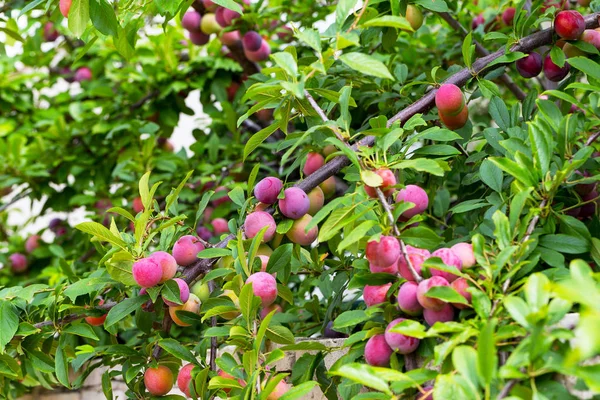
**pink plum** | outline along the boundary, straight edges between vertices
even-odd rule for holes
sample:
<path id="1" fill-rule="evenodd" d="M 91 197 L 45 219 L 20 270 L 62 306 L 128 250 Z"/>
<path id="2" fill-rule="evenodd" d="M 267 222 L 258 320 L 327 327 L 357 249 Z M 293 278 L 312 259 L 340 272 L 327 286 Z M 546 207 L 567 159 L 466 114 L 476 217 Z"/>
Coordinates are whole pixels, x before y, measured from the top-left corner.
<path id="1" fill-rule="evenodd" d="M 9 256 L 9 260 L 12 270 L 16 273 L 20 273 L 26 271 L 28 267 L 28 264 L 26 256 L 20 253 L 14 253 Z"/>
<path id="2" fill-rule="evenodd" d="M 453 253 L 460 258 L 463 268 L 468 268 L 473 267 L 476 263 L 475 254 L 474 256 L 473 247 L 471 243 L 462 242 L 456 244 L 450 248 Z"/>
<path id="3" fill-rule="evenodd" d="M 426 210 L 429 204 L 429 200 L 426 192 L 420 187 L 416 185 L 407 185 L 406 187 L 400 190 L 396 196 L 396 203 L 405 202 L 410 202 L 414 204 L 414 207 L 403 212 L 400 218 L 409 219 L 418 214 L 420 214 Z"/>
<path id="4" fill-rule="evenodd" d="M 391 349 L 401 354 L 409 354 L 415 351 L 419 345 L 420 341 L 419 339 L 407 336 L 399 333 L 394 333 L 390 330 L 397 325 L 406 320 L 403 318 L 397 318 L 388 324 L 386 328 L 384 337 L 386 342 Z"/>
<path id="5" fill-rule="evenodd" d="M 289 240 L 302 246 L 308 246 L 316 240 L 318 236 L 318 226 L 313 227 L 307 233 L 306 228 L 313 218 L 307 214 L 301 218 L 294 221 L 290 230 L 286 234 Z"/>
<path id="6" fill-rule="evenodd" d="M 416 282 L 408 281 L 401 285 L 397 296 L 398 306 L 405 314 L 413 316 L 418 316 L 423 312 L 423 308 L 418 301 L 417 296 L 418 285 Z"/>
<path id="7" fill-rule="evenodd" d="M 179 372 L 177 379 L 177 386 L 187 397 L 191 397 L 190 384 L 192 381 L 192 377 L 191 373 L 194 367 L 194 365 L 190 363 L 185 365 Z"/>
<path id="8" fill-rule="evenodd" d="M 32 235 L 27 238 L 27 239 L 25 243 L 25 249 L 27 253 L 31 253 L 32 252 L 39 247 L 40 243 L 40 239 L 41 239 L 39 235 Z"/>
<path id="9" fill-rule="evenodd" d="M 309 152 L 307 156 L 303 169 L 303 172 L 306 176 L 311 174 L 320 168 L 325 164 L 325 159 L 321 154 L 313 152 Z"/>
<path id="10" fill-rule="evenodd" d="M 229 232 L 228 222 L 226 219 L 222 218 L 215 218 L 215 219 L 211 221 L 211 225 L 216 236 L 219 236 L 225 233 Z"/>
<path id="11" fill-rule="evenodd" d="M 277 283 L 275 279 L 272 275 L 265 272 L 258 272 L 249 276 L 245 284 L 252 283 L 252 286 L 254 294 L 255 295 L 261 298 L 261 302 L 263 307 L 267 307 L 275 301 L 277 297 Z"/>
<path id="12" fill-rule="evenodd" d="M 254 190 L 254 194 L 257 200 L 262 203 L 269 204 L 273 204 L 277 202 L 277 198 L 279 194 L 283 188 L 283 182 L 279 179 L 275 177 L 268 177 L 263 179 L 255 186 Z"/>
<path id="13" fill-rule="evenodd" d="M 255 62 L 260 62 L 264 61 L 268 59 L 271 53 L 271 49 L 267 41 L 263 40 L 260 47 L 257 51 L 252 51 L 244 49 L 244 53 L 248 60 Z"/>
<path id="14" fill-rule="evenodd" d="M 372 240 L 367 242 L 365 254 L 367 259 L 372 266 L 377 267 L 385 268 L 395 264 L 397 261 L 401 253 L 399 241 L 394 236 L 381 236 L 379 241 Z"/>
<path id="15" fill-rule="evenodd" d="M 275 234 L 276 230 L 276 224 L 272 216 L 268 213 L 264 211 L 256 211 L 247 215 L 244 224 L 244 228 L 247 238 L 254 238 L 263 227 L 267 227 L 263 237 L 262 242 L 267 242 L 271 240 Z"/>
<path id="16" fill-rule="evenodd" d="M 201 15 L 195 11 L 187 11 L 181 20 L 183 28 L 191 32 L 200 32 Z"/>
<path id="17" fill-rule="evenodd" d="M 432 276 L 431 278 L 423 280 L 418 284 L 417 293 L 417 299 L 420 304 L 426 309 L 436 310 L 438 311 L 444 308 L 446 303 L 439 299 L 427 297 L 426 294 L 431 288 L 441 286 L 450 286 L 449 282 L 444 278 L 440 276 Z"/>
<path id="18" fill-rule="evenodd" d="M 416 273 L 419 275 L 421 275 L 422 266 L 425 260 L 432 256 L 429 251 L 425 249 L 421 249 L 413 247 L 409 245 L 406 247 L 409 260 Z M 398 259 L 397 265 L 398 271 L 403 278 L 414 282 L 414 278 L 402 253 Z"/>
<path id="19" fill-rule="evenodd" d="M 149 258 L 143 258 L 135 262 L 132 267 L 132 271 L 133 277 L 137 284 L 143 288 L 149 288 L 155 286 L 160 283 L 163 275 L 163 271 L 160 265 L 152 259 L 148 257 Z"/>
<path id="20" fill-rule="evenodd" d="M 469 284 L 466 279 L 461 277 L 453 281 L 450 286 L 459 294 L 469 303 L 471 303 L 472 295 L 466 290 L 469 288 Z M 459 309 L 464 309 L 468 307 L 464 304 L 456 303 L 452 303 L 455 307 Z"/>
<path id="21" fill-rule="evenodd" d="M 197 237 L 190 235 L 185 235 L 178 240 L 173 247 L 172 253 L 178 265 L 187 266 L 191 264 L 197 260 L 197 254 L 206 248 L 204 246 Z"/>
<path id="22" fill-rule="evenodd" d="M 437 257 L 441 258 L 442 262 L 447 265 L 456 267 L 459 271 L 462 270 L 462 262 L 460 258 L 450 249 L 446 248 L 442 248 L 437 250 L 432 253 L 432 257 Z M 431 268 L 430 271 L 433 276 L 440 276 L 444 278 L 449 282 L 451 282 L 458 278 L 457 276 L 451 273 Z"/>
<path id="23" fill-rule="evenodd" d="M 180 294 L 180 300 L 182 304 L 187 302 L 188 298 L 189 300 L 190 290 L 188 284 L 182 279 L 178 278 L 174 278 L 176 279 L 173 279 L 177 284 L 179 288 Z M 163 294 L 163 301 L 169 306 L 176 306 L 179 304 L 166 300 Z"/>
<path id="24" fill-rule="evenodd" d="M 301 189 L 297 187 L 292 187 L 284 190 L 284 198 L 279 200 L 279 208 L 282 214 L 287 217 L 293 219 L 298 219 L 307 214 L 310 207 L 310 201 L 306 193 Z"/>
<path id="25" fill-rule="evenodd" d="M 364 356 L 365 360 L 369 365 L 374 366 L 385 367 L 389 366 L 391 356 L 393 352 L 392 348 L 388 345 L 383 334 L 379 334 L 371 337 L 367 342 L 364 351 Z"/>
<path id="26" fill-rule="evenodd" d="M 449 304 L 445 304 L 441 310 L 437 310 L 424 309 L 423 314 L 424 318 L 428 325 L 433 326 L 437 322 L 448 322 L 454 320 L 454 308 Z"/>
<path id="27" fill-rule="evenodd" d="M 386 197 L 390 195 L 393 190 L 392 186 L 396 185 L 397 181 L 395 175 L 390 169 L 386 168 L 381 168 L 373 172 L 381 177 L 383 181 L 381 185 L 378 187 Z M 376 188 L 365 184 L 365 191 L 369 197 L 377 199 L 378 197 L 377 193 Z"/>
<path id="28" fill-rule="evenodd" d="M 170 254 L 166 252 L 162 251 L 157 251 L 153 253 L 147 258 L 152 260 L 160 266 L 162 270 L 162 277 L 159 283 L 163 283 L 173 278 L 177 271 L 177 262 L 174 257 Z"/>
<path id="29" fill-rule="evenodd" d="M 375 305 L 380 304 L 385 302 L 387 293 L 392 284 L 388 283 L 383 285 L 376 286 L 366 285 L 363 291 L 363 297 L 365 302 L 368 307 Z"/>

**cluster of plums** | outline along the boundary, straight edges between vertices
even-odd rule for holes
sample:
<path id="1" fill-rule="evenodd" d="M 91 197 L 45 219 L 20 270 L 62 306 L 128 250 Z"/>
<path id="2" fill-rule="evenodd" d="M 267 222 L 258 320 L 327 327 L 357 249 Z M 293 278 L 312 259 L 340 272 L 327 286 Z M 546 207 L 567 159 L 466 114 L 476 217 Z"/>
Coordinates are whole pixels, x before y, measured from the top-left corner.
<path id="1" fill-rule="evenodd" d="M 414 277 L 402 252 L 397 238 L 390 236 L 382 236 L 379 241 L 372 240 L 367 243 L 366 255 L 371 271 L 401 276 L 406 281 L 400 286 L 396 299 L 398 309 L 408 316 L 422 316 L 427 324 L 431 326 L 438 322 L 453 321 L 455 312 L 454 307 L 461 309 L 466 306 L 460 303 L 450 304 L 440 299 L 427 296 L 427 292 L 433 287 L 450 286 L 469 303 L 472 295 L 466 290 L 469 286 L 467 280 L 448 272 L 432 268 L 428 269 L 432 276 L 417 283 L 416 278 L 422 279 L 422 269 L 424 261 L 431 257 L 439 257 L 444 264 L 455 267 L 460 270 L 474 266 L 476 262 L 471 244 L 462 242 L 448 248 L 441 248 L 431 253 L 428 250 L 407 246 L 407 254 L 411 265 L 418 276 Z M 395 352 L 402 354 L 410 354 L 418 348 L 419 340 L 399 333 L 392 333 L 391 329 L 406 319 L 397 317 L 386 326 L 385 333 L 372 336 L 366 344 L 364 356 L 367 363 L 376 366 L 389 366 L 391 355 Z M 363 296 L 366 305 L 370 307 L 386 302 L 392 283 L 376 286 L 367 285 L 364 289 Z"/>

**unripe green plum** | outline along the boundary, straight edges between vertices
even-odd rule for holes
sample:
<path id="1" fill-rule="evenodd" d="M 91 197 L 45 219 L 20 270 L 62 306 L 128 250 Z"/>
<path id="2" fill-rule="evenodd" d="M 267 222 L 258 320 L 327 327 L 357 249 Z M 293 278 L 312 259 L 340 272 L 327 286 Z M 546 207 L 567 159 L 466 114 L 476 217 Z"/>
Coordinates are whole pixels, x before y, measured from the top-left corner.
<path id="1" fill-rule="evenodd" d="M 246 279 L 246 284 L 251 283 L 253 289 L 254 295 L 261 299 L 261 303 L 263 307 L 267 307 L 275 301 L 277 297 L 277 283 L 275 279 L 272 275 L 265 272 L 258 272 L 249 276 L 247 280 Z"/>
<path id="2" fill-rule="evenodd" d="M 181 368 L 178 374 L 177 379 L 177 386 L 187 397 L 191 397 L 190 383 L 192 382 L 192 375 L 191 375 L 194 365 L 190 363 Z"/>
<path id="3" fill-rule="evenodd" d="M 154 368 L 147 368 L 144 374 L 144 384 L 149 393 L 154 396 L 161 396 L 166 394 L 173 388 L 174 382 L 174 377 L 172 371 L 167 367 L 163 365 L 160 365 Z"/>
<path id="4" fill-rule="evenodd" d="M 148 257 L 147 258 L 143 258 L 135 262 L 132 267 L 132 271 L 133 277 L 137 284 L 143 288 L 149 288 L 155 286 L 160 283 L 163 275 L 163 271 L 160 265 L 154 260 Z"/>
<path id="5" fill-rule="evenodd" d="M 415 351 L 420 344 L 420 340 L 416 338 L 404 335 L 399 333 L 394 333 L 390 330 L 397 325 L 406 320 L 403 318 L 397 318 L 388 324 L 386 328 L 384 337 L 386 342 L 391 349 L 401 354 L 409 354 Z"/>
<path id="6" fill-rule="evenodd" d="M 333 145 L 328 145 L 324 147 L 323 146 L 322 152 L 325 157 L 327 157 L 334 153 L 338 151 L 336 147 Z"/>
<path id="7" fill-rule="evenodd" d="M 419 7 L 409 4 L 406 10 L 406 15 L 405 17 L 411 26 L 414 31 L 418 30 L 422 26 L 424 18 L 422 12 Z"/>
<path id="8" fill-rule="evenodd" d="M 417 292 L 418 286 L 416 282 L 411 281 L 407 281 L 401 285 L 397 296 L 398 306 L 405 314 L 412 316 L 417 316 L 422 314 L 423 308 L 420 304 L 417 299 Z"/>
<path id="9" fill-rule="evenodd" d="M 159 283 L 163 283 L 173 278 L 177 271 L 177 263 L 174 257 L 170 254 L 166 252 L 162 251 L 157 251 L 153 253 L 147 258 L 152 260 L 158 264 L 162 269 L 162 277 Z"/>
<path id="10" fill-rule="evenodd" d="M 381 177 L 383 181 L 379 188 L 383 192 L 384 196 L 389 196 L 393 190 L 392 186 L 396 185 L 397 182 L 394 173 L 390 169 L 386 168 L 381 168 L 373 172 Z M 367 194 L 372 198 L 378 199 L 378 196 L 375 188 L 365 184 L 364 188 Z"/>
<path id="11" fill-rule="evenodd" d="M 369 307 L 383 303 L 386 301 L 386 296 L 391 286 L 391 283 L 377 286 L 365 285 L 363 292 L 363 297 L 366 305 Z"/>
<path id="12" fill-rule="evenodd" d="M 194 294 L 190 293 L 187 301 L 183 305 L 171 306 L 169 308 L 169 313 L 174 323 L 179 326 L 186 327 L 191 325 L 182 321 L 177 315 L 177 311 L 185 311 L 197 314 L 199 312 L 201 303 L 198 297 Z"/>
<path id="13" fill-rule="evenodd" d="M 308 197 L 310 202 L 310 206 L 307 213 L 313 216 L 322 208 L 324 204 L 325 198 L 324 194 L 321 188 L 317 186 L 313 190 L 308 193 Z"/>
<path id="14" fill-rule="evenodd" d="M 289 240 L 302 246 L 308 246 L 314 242 L 317 238 L 318 234 L 318 227 L 316 226 L 311 229 L 307 232 L 305 230 L 307 226 L 310 222 L 313 217 L 307 214 L 299 219 L 295 220 L 290 229 L 286 234 Z"/>
<path id="15" fill-rule="evenodd" d="M 465 102 L 463 94 L 460 88 L 453 84 L 442 84 L 435 94 L 435 103 L 438 111 L 447 117 L 459 115 L 465 107 Z"/>
<path id="16" fill-rule="evenodd" d="M 583 17 L 579 12 L 567 10 L 569 11 L 561 11 L 556 14 L 554 22 L 554 29 L 558 36 L 567 40 L 576 40 L 585 31 L 585 21 Z"/>
<path id="17" fill-rule="evenodd" d="M 444 278 L 440 276 L 432 276 L 431 278 L 423 280 L 418 284 L 417 293 L 417 298 L 419 302 L 425 309 L 429 309 L 438 311 L 444 308 L 446 303 L 439 299 L 428 297 L 427 298 L 426 294 L 432 287 L 443 286 L 450 286 L 449 282 Z"/>
<path id="18" fill-rule="evenodd" d="M 303 169 L 303 172 L 306 176 L 311 174 L 323 166 L 325 163 L 324 157 L 320 153 L 310 152 L 307 156 Z"/>
<path id="19" fill-rule="evenodd" d="M 273 237 L 275 233 L 276 229 L 276 224 L 273 218 L 269 213 L 262 211 L 256 211 L 247 215 L 244 223 L 244 227 L 245 233 L 248 238 L 253 238 L 265 227 L 267 227 L 261 242 L 266 242 L 270 241 Z"/>
<path id="20" fill-rule="evenodd" d="M 173 248 L 172 253 L 178 265 L 187 266 L 191 264 L 197 260 L 197 254 L 201 251 L 205 249 L 204 245 L 195 236 L 189 235 L 185 235 L 180 238 L 175 244 Z"/>
<path id="21" fill-rule="evenodd" d="M 448 322 L 454 320 L 454 308 L 449 304 L 445 304 L 443 308 L 439 310 L 424 309 L 423 316 L 428 325 L 433 326 L 437 322 Z"/>
<path id="22" fill-rule="evenodd" d="M 270 257 L 273 253 L 273 251 L 271 247 L 268 246 L 270 245 L 265 244 L 261 244 L 258 249 L 257 254 L 258 255 L 264 255 Z"/>
<path id="23" fill-rule="evenodd" d="M 462 242 L 458 243 L 451 247 L 452 252 L 458 256 L 461 260 L 463 268 L 468 268 L 473 267 L 476 263 L 475 255 L 474 254 L 473 247 L 471 243 Z"/>
<path id="24" fill-rule="evenodd" d="M 210 289 L 208 284 L 197 281 L 191 288 L 191 293 L 197 296 L 201 302 L 204 302 L 209 299 L 210 295 Z"/>
<path id="25" fill-rule="evenodd" d="M 307 214 L 310 207 L 310 201 L 306 193 L 301 189 L 297 187 L 292 187 L 284 190 L 284 198 L 279 200 L 279 208 L 282 214 L 287 217 L 293 219 L 298 219 Z"/>
<path id="26" fill-rule="evenodd" d="M 369 365 L 373 366 L 384 367 L 388 367 L 390 363 L 390 359 L 393 352 L 392 348 L 388 345 L 383 334 L 380 334 L 373 336 L 368 340 L 364 350 L 364 356 L 365 360 Z"/>
<path id="27" fill-rule="evenodd" d="M 202 16 L 200 28 L 202 32 L 208 35 L 215 33 L 219 33 L 222 29 L 216 20 L 215 14 L 209 13 Z"/>

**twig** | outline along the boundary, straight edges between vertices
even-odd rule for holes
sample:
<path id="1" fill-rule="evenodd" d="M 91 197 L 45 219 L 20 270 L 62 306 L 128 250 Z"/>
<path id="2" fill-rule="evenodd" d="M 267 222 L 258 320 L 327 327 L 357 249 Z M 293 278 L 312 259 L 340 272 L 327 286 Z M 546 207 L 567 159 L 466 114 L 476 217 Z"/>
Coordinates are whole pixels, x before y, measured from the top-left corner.
<path id="1" fill-rule="evenodd" d="M 375 189 L 381 204 L 385 211 L 389 221 L 400 244 L 402 255 L 411 274 L 414 280 L 418 283 L 422 281 L 422 277 L 417 273 L 412 264 L 409 257 L 407 249 L 404 242 L 400 237 L 400 232 L 394 219 L 390 206 L 387 201 L 383 193 L 379 187 L 376 187 Z"/>
<path id="2" fill-rule="evenodd" d="M 600 136 L 600 131 L 597 132 L 590 136 L 586 142 L 586 146 L 589 146 L 595 142 Z"/>
<path id="3" fill-rule="evenodd" d="M 526 98 L 526 94 L 517 85 L 510 77 L 510 76 L 505 73 L 499 77 L 503 83 L 519 100 L 523 100 Z M 460 34 L 463 39 L 467 36 L 469 32 L 455 19 L 447 12 L 440 12 L 439 15 L 443 19 L 453 28 Z M 473 40 L 477 54 L 482 57 L 487 56 L 491 53 L 486 49 L 478 42 L 475 40 Z"/>
<path id="4" fill-rule="evenodd" d="M 22 199 L 28 196 L 32 191 L 30 190 L 24 190 L 24 191 L 16 195 L 8 202 L 0 207 L 0 212 L 4 211 L 13 204 Z"/>
<path id="5" fill-rule="evenodd" d="M 162 328 L 167 337 L 169 334 L 172 323 L 172 320 L 169 312 L 168 307 L 165 303 L 164 310 L 164 314 L 162 324 Z M 157 360 L 158 360 L 162 352 L 162 348 L 157 343 L 154 348 L 152 353 L 152 357 Z"/>
<path id="6" fill-rule="evenodd" d="M 511 379 L 513 380 L 508 381 L 504 387 L 502 389 L 498 395 L 497 399 L 501 399 L 505 398 L 516 384 L 518 381 L 515 379 Z"/>
<path id="7" fill-rule="evenodd" d="M 307 90 L 304 90 L 304 94 L 313 108 L 325 123 L 329 122 L 330 121 L 325 113 L 314 99 Z M 343 137 L 339 131 L 336 127 L 330 127 L 334 133 L 337 138 L 344 143 L 345 143 L 345 141 Z"/>
<path id="8" fill-rule="evenodd" d="M 139 100 L 133 104 L 131 105 L 130 110 L 133 111 L 141 107 L 148 101 L 152 99 L 160 94 L 160 92 L 158 89 L 154 89 L 147 94 Z"/>
<path id="9" fill-rule="evenodd" d="M 356 17 L 352 24 L 349 28 L 346 33 L 348 33 L 355 29 L 363 15 L 367 8 L 369 1 L 370 0 L 365 0 L 361 10 L 359 14 Z"/>
<path id="10" fill-rule="evenodd" d="M 86 314 L 77 313 L 75 314 L 70 314 L 64 317 L 60 318 L 55 321 L 51 320 L 44 321 L 33 325 L 35 328 L 39 329 L 48 326 L 56 326 L 68 323 L 80 319 L 87 317 Z M 108 302 L 101 305 L 96 306 L 95 309 L 100 310 L 109 310 L 118 304 L 115 302 Z"/>

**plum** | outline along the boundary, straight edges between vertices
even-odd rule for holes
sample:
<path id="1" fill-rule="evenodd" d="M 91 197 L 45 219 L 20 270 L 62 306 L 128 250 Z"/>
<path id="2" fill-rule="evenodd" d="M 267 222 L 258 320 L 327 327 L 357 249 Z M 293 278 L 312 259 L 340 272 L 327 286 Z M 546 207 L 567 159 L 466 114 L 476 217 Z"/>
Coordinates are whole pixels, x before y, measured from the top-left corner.
<path id="1" fill-rule="evenodd" d="M 416 215 L 423 213 L 427 208 L 429 204 L 428 196 L 424 189 L 423 189 L 417 185 L 407 185 L 406 187 L 400 190 L 397 194 L 395 199 L 397 203 L 404 202 L 409 202 L 414 204 L 414 207 L 405 211 L 401 214 L 401 218 L 407 220 L 411 218 Z"/>
<path id="2" fill-rule="evenodd" d="M 390 359 L 393 352 L 392 348 L 388 345 L 383 334 L 380 334 L 373 336 L 368 340 L 364 350 L 364 356 L 366 363 L 372 366 L 388 367 L 390 363 Z"/>
<path id="3" fill-rule="evenodd" d="M 275 279 L 272 275 L 265 272 L 258 272 L 249 276 L 245 284 L 252 283 L 252 286 L 254 294 L 261 299 L 261 303 L 263 307 L 267 307 L 275 301 L 277 297 L 277 283 Z"/>
<path id="4" fill-rule="evenodd" d="M 549 54 L 544 58 L 543 68 L 544 72 L 547 79 L 554 82 L 558 82 L 565 78 L 568 74 L 570 70 L 569 64 L 565 62 L 564 66 L 562 68 L 553 62 Z"/>
<path id="5" fill-rule="evenodd" d="M 179 288 L 180 296 L 180 300 L 182 304 L 186 303 L 189 298 L 190 294 L 190 290 L 188 285 L 184 280 L 179 278 L 174 278 L 176 279 L 173 279 L 177 284 Z M 171 306 L 177 306 L 178 304 L 165 299 L 164 294 L 163 296 L 163 300 L 166 305 Z"/>
<path id="6" fill-rule="evenodd" d="M 167 394 L 172 388 L 174 384 L 174 377 L 172 371 L 167 367 L 163 365 L 159 365 L 156 367 L 147 368 L 144 374 L 144 384 L 149 393 L 154 396 L 161 396 Z"/>
<path id="7" fill-rule="evenodd" d="M 222 218 L 216 218 L 211 221 L 211 225 L 213 229 L 214 235 L 219 236 L 225 233 L 228 233 L 229 231 L 228 221 L 226 219 Z"/>
<path id="8" fill-rule="evenodd" d="M 264 61 L 268 59 L 271 53 L 271 49 L 267 41 L 263 40 L 260 47 L 257 51 L 251 51 L 244 48 L 244 54 L 248 60 L 255 62 L 259 62 Z"/>
<path id="9" fill-rule="evenodd" d="M 398 304 L 399 309 L 408 315 L 413 316 L 417 316 L 423 313 L 423 308 L 418 301 L 417 296 L 418 283 L 411 281 L 407 281 L 401 285 L 398 294 L 397 298 Z"/>
<path id="10" fill-rule="evenodd" d="M 467 290 L 469 287 L 468 281 L 464 278 L 461 277 L 453 281 L 450 285 L 457 293 L 464 297 L 467 302 L 471 304 L 472 295 Z M 456 303 L 452 303 L 453 306 L 459 309 L 464 309 L 468 307 L 464 304 Z"/>
<path id="11" fill-rule="evenodd" d="M 320 168 L 325 164 L 325 159 L 321 154 L 313 152 L 309 152 L 307 156 L 303 169 L 303 172 L 306 176 L 311 174 Z"/>
<path id="12" fill-rule="evenodd" d="M 366 246 L 365 255 L 370 264 L 375 267 L 385 268 L 395 264 L 397 261 L 401 253 L 400 246 L 398 239 L 392 236 L 381 236 L 379 241 L 372 240 L 368 242 Z"/>
<path id="13" fill-rule="evenodd" d="M 397 182 L 394 173 L 390 169 L 386 168 L 381 168 L 373 172 L 381 177 L 383 181 L 379 188 L 386 197 L 390 195 L 393 190 L 392 186 L 396 185 Z M 369 197 L 378 199 L 376 188 L 365 184 L 365 191 Z"/>
<path id="14" fill-rule="evenodd" d="M 437 322 L 448 322 L 454 320 L 454 308 L 449 304 L 445 304 L 443 308 L 439 310 L 424 309 L 423 316 L 425 320 L 428 325 L 433 326 Z"/>
<path id="15" fill-rule="evenodd" d="M 192 377 L 191 373 L 194 367 L 194 365 L 190 363 L 181 368 L 178 374 L 177 379 L 177 386 L 187 397 L 191 397 L 190 383 L 192 382 Z"/>
<path id="16" fill-rule="evenodd" d="M 321 188 L 318 186 L 311 190 L 308 195 L 310 206 L 307 213 L 313 216 L 322 208 L 324 204 L 325 198 L 324 194 Z"/>
<path id="17" fill-rule="evenodd" d="M 184 14 L 181 22 L 183 28 L 190 32 L 200 32 L 201 15 L 195 11 L 189 11 Z"/>
<path id="18" fill-rule="evenodd" d="M 163 275 L 163 270 L 161 266 L 154 260 L 148 257 L 147 258 L 143 258 L 135 262 L 132 267 L 132 271 L 133 277 L 137 284 L 143 288 L 149 288 L 155 286 L 160 283 Z"/>
<path id="19" fill-rule="evenodd" d="M 197 314 L 199 312 L 201 303 L 198 297 L 194 294 L 190 293 L 187 301 L 183 305 L 169 306 L 169 313 L 171 318 L 176 325 L 184 327 L 190 326 L 190 324 L 182 321 L 177 315 L 177 311 L 185 311 Z"/>
<path id="20" fill-rule="evenodd" d="M 412 266 L 416 273 L 420 276 L 421 274 L 422 266 L 425 260 L 432 256 L 429 251 L 425 249 L 421 249 L 413 247 L 409 245 L 406 247 L 409 260 Z M 414 281 L 415 279 L 410 270 L 404 256 L 400 255 L 399 259 L 398 257 L 397 267 L 399 274 L 405 279 L 409 281 Z"/>
<path id="21" fill-rule="evenodd" d="M 268 213 L 264 211 L 256 211 L 247 215 L 244 223 L 244 227 L 245 233 L 248 238 L 254 238 L 263 227 L 267 227 L 263 237 L 262 242 L 267 242 L 271 240 L 274 236 L 276 231 L 276 224 L 272 216 Z"/>
<path id="22" fill-rule="evenodd" d="M 277 202 L 277 198 L 283 188 L 283 182 L 279 179 L 275 177 L 267 177 L 258 182 L 254 189 L 254 194 L 256 198 L 259 202 L 271 205 Z"/>
<path id="23" fill-rule="evenodd" d="M 290 229 L 286 234 L 289 240 L 302 246 L 308 246 L 314 242 L 317 238 L 318 234 L 318 226 L 311 228 L 307 233 L 306 228 L 312 219 L 310 215 L 307 214 L 299 219 L 295 220 Z"/>
<path id="24" fill-rule="evenodd" d="M 310 201 L 306 193 L 301 189 L 297 187 L 292 187 L 284 190 L 284 198 L 279 200 L 279 208 L 282 214 L 287 217 L 293 219 L 298 219 L 304 216 L 308 211 L 310 207 Z"/>
<path id="25" fill-rule="evenodd" d="M 243 36 L 242 40 L 243 46 L 246 51 L 254 52 L 258 51 L 261 47 L 263 40 L 261 35 L 254 31 L 249 31 Z"/>
<path id="26" fill-rule="evenodd" d="M 163 251 L 157 251 L 153 253 L 147 258 L 152 260 L 160 266 L 162 270 L 162 277 L 159 283 L 163 283 L 173 278 L 177 271 L 177 263 L 174 257 L 168 253 Z"/>
<path id="27" fill-rule="evenodd" d="M 438 115 L 443 124 L 450 130 L 456 130 L 461 128 L 465 126 L 468 120 L 469 115 L 467 106 L 465 106 L 458 115 L 454 116 L 450 116 L 445 114 L 438 110 Z"/>
<path id="28" fill-rule="evenodd" d="M 584 31 L 586 26 L 584 18 L 579 12 L 566 10 L 568 11 L 561 11 L 556 14 L 554 22 L 554 29 L 557 35 L 566 40 L 575 40 L 579 38 Z"/>
<path id="29" fill-rule="evenodd" d="M 432 257 L 437 257 L 441 258 L 442 262 L 447 265 L 456 267 L 459 271 L 462 270 L 462 262 L 460 258 L 450 249 L 446 248 L 442 248 L 437 250 L 432 253 Z M 448 272 L 435 269 L 436 268 L 431 268 L 430 271 L 433 276 L 440 276 L 444 278 L 449 282 L 451 282 L 458 278 L 458 276 Z"/>
<path id="30" fill-rule="evenodd" d="M 398 333 L 391 332 L 391 329 L 400 323 L 407 319 L 401 318 L 397 318 L 389 323 L 386 328 L 384 336 L 385 340 L 388 345 L 392 350 L 401 354 L 409 354 L 415 351 L 419 345 L 420 341 L 419 339 Z"/>
<path id="31" fill-rule="evenodd" d="M 543 66 L 542 58 L 540 54 L 536 52 L 532 52 L 526 57 L 520 59 L 516 61 L 515 65 L 517 70 L 522 77 L 527 78 L 532 78 L 538 76 L 542 70 Z"/>
<path id="32" fill-rule="evenodd" d="M 392 284 L 388 283 L 389 284 L 380 285 L 376 286 L 368 285 L 365 286 L 363 292 L 363 296 L 365 303 L 368 307 L 375 305 L 380 304 L 385 302 L 387 293 Z"/>
<path id="33" fill-rule="evenodd" d="M 440 276 L 432 276 L 431 278 L 423 280 L 418 284 L 417 293 L 417 299 L 420 304 L 426 309 L 430 309 L 436 311 L 443 309 L 446 303 L 439 299 L 427 297 L 426 294 L 431 288 L 441 286 L 450 286 L 449 282 L 444 278 Z"/>
<path id="34" fill-rule="evenodd" d="M 455 255 L 459 257 L 462 263 L 462 268 L 468 268 L 473 267 L 476 263 L 475 255 L 474 254 L 473 247 L 471 243 L 461 242 L 453 245 L 450 249 Z"/>
<path id="35" fill-rule="evenodd" d="M 40 242 L 41 238 L 39 235 L 32 235 L 27 238 L 27 239 L 25 243 L 25 249 L 27 253 L 31 253 L 32 252 L 40 246 Z"/>
<path id="36" fill-rule="evenodd" d="M 435 94 L 435 103 L 439 112 L 449 117 L 459 115 L 465 107 L 465 102 L 463 94 L 460 88 L 453 84 L 442 84 Z"/>
<path id="37" fill-rule="evenodd" d="M 190 235 L 185 235 L 178 240 L 173 247 L 172 253 L 178 265 L 187 266 L 191 264 L 197 260 L 197 254 L 201 251 L 205 249 L 205 247 L 202 243 L 197 237 Z"/>

